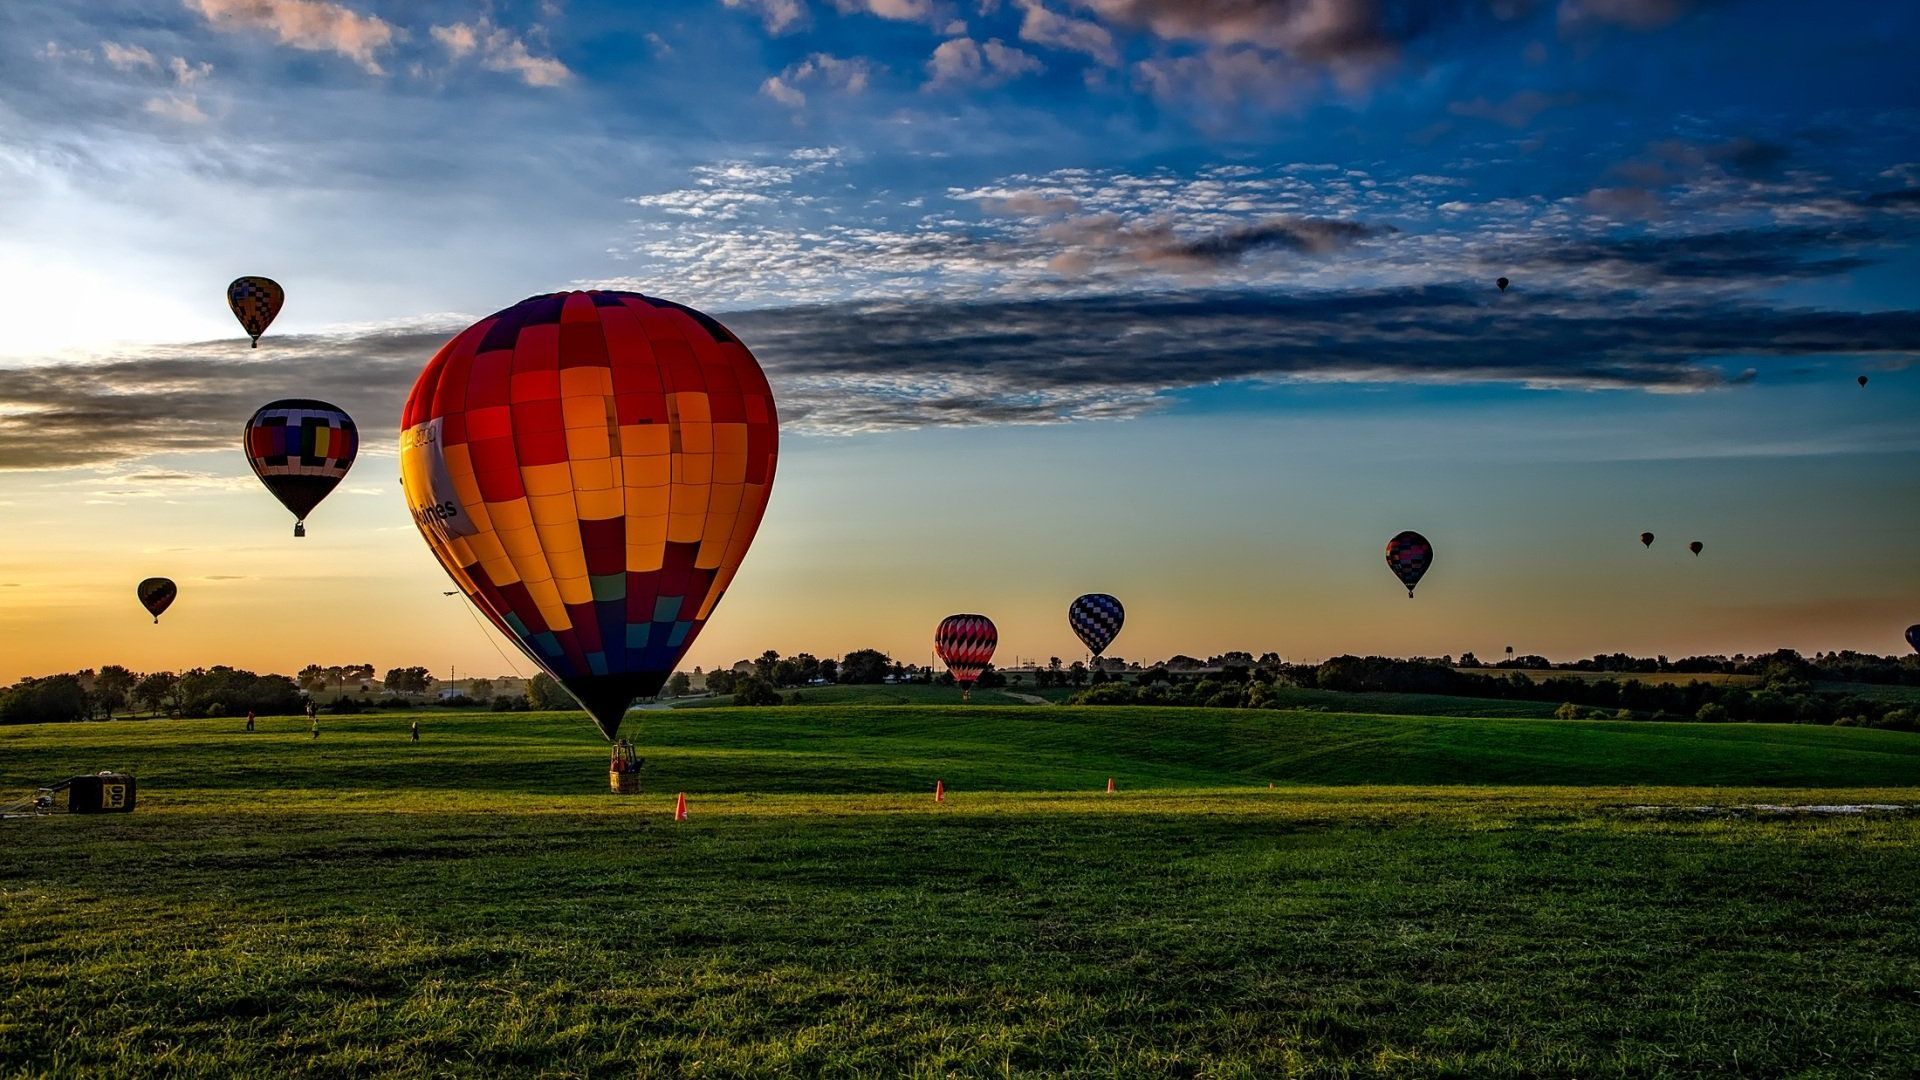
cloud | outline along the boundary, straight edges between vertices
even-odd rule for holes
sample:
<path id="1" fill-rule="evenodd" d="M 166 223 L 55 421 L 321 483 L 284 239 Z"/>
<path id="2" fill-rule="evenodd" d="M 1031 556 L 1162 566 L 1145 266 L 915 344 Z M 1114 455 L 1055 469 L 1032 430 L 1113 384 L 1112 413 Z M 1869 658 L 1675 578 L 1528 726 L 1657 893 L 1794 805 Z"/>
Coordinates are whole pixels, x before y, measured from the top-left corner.
<path id="1" fill-rule="evenodd" d="M 858 94 L 866 91 L 877 68 L 866 58 L 842 58 L 824 53 L 815 53 L 785 68 L 781 74 L 767 79 L 761 87 L 761 93 L 782 104 L 797 108 L 805 105 L 807 99 L 801 85 L 813 84 L 851 94 Z"/>
<path id="2" fill-rule="evenodd" d="M 352 60 L 372 74 L 383 73 L 375 54 L 392 46 L 399 33 L 392 25 L 375 15 L 363 15 L 331 0 L 183 0 L 189 10 L 196 10 L 216 28 L 230 32 L 257 31 L 271 34 L 281 44 L 305 51 L 333 52 Z"/>
<path id="3" fill-rule="evenodd" d="M 768 33 L 781 34 L 805 20 L 808 10 L 803 0 L 721 0 L 727 8 L 745 10 L 759 14 Z"/>
<path id="4" fill-rule="evenodd" d="M 1021 40 L 1048 47 L 1085 54 L 1110 67 L 1119 66 L 1120 57 L 1111 32 L 1096 22 L 1065 16 L 1047 8 L 1042 0 L 1015 0 L 1023 13 L 1019 34 Z"/>
<path id="5" fill-rule="evenodd" d="M 482 18 L 474 24 L 459 23 L 430 27 L 430 34 L 448 53 L 455 62 L 477 54 L 481 66 L 488 70 L 516 75 L 529 86 L 552 87 L 563 85 L 571 79 L 573 74 L 567 66 L 554 58 L 534 56 L 521 37 Z"/>
<path id="6" fill-rule="evenodd" d="M 1020 49 L 1006 45 L 997 38 L 982 43 L 963 37 L 946 41 L 937 47 L 925 66 L 930 78 L 923 88 L 930 91 L 956 87 L 975 86 L 988 87 L 1001 85 L 1026 74 L 1035 74 L 1045 69 L 1040 61 Z"/>
<path id="7" fill-rule="evenodd" d="M 1278 56 L 1252 48 L 1212 49 L 1184 56 L 1156 58 L 1138 62 L 1134 67 L 1134 85 L 1167 106 L 1201 106 L 1216 113 L 1241 105 L 1250 105 L 1274 111 L 1294 104 L 1307 84 L 1306 74 Z"/>
<path id="8" fill-rule="evenodd" d="M 1520 91 L 1496 103 L 1482 97 L 1450 104 L 1447 111 L 1451 114 L 1468 118 L 1489 120 L 1515 129 L 1527 126 L 1542 113 L 1552 108 L 1574 103 L 1579 98 L 1572 94 L 1552 95 L 1531 89 Z"/>
<path id="9" fill-rule="evenodd" d="M 933 19 L 935 12 L 932 0 L 832 0 L 833 7 L 842 14 L 868 13 L 885 19 L 900 21 L 925 22 Z"/>
<path id="10" fill-rule="evenodd" d="M 1392 228 L 1373 228 L 1354 222 L 1296 218 L 1270 220 L 1199 235 L 1183 235 L 1169 221 L 1129 222 L 1114 214 L 1070 219 L 1045 227 L 1041 236 L 1063 248 L 1048 265 L 1064 273 L 1079 274 L 1101 269 L 1126 268 L 1181 274 L 1202 273 L 1233 265 L 1253 251 L 1282 250 L 1322 256 L 1362 239 L 1393 232 Z"/>
<path id="11" fill-rule="evenodd" d="M 102 55 L 109 65 L 120 71 L 128 71 L 143 69 L 157 72 L 160 66 L 152 53 L 144 47 L 123 45 L 115 42 L 102 41 L 100 46 Z"/>
<path id="12" fill-rule="evenodd" d="M 190 88 L 203 79 L 211 75 L 214 66 L 209 62 L 201 62 L 197 64 L 191 64 L 183 58 L 177 56 L 170 59 L 169 68 L 177 85 L 183 88 Z"/>
<path id="13" fill-rule="evenodd" d="M 206 122 L 209 118 L 200 107 L 194 94 L 168 94 L 149 98 L 142 107 L 149 114 L 182 123 L 198 124 Z"/>
<path id="14" fill-rule="evenodd" d="M 421 328 L 324 337 L 288 335 L 277 339 L 271 361 L 251 358 L 243 340 L 168 346 L 76 364 L 56 363 L 0 370 L 0 468 L 43 468 L 111 464 L 169 452 L 233 448 L 242 425 L 260 403 L 285 396 L 288 386 L 301 386 L 302 394 L 335 402 L 355 416 L 363 431 L 397 430 L 400 405 L 423 364 L 456 326 L 444 330 Z"/>
<path id="15" fill-rule="evenodd" d="M 1232 382 L 1508 383 L 1544 388 L 1697 391 L 1751 382 L 1753 358 L 1834 355 L 1903 363 L 1920 351 L 1920 311 L 1854 312 L 1787 308 L 1711 297 L 1674 302 L 1623 294 L 1573 295 L 1542 286 L 1517 303 L 1489 301 L 1484 287 L 1429 286 L 1299 292 L 1254 290 L 1130 293 L 956 302 L 923 297 L 732 312 L 720 317 L 756 351 L 774 386 L 784 426 L 796 432 L 847 433 L 893 428 L 1126 418 L 1164 407 L 1182 390 Z M 255 360 L 229 342 L 177 346 L 87 361 L 0 371 L 0 468 L 115 467 L 88 485 L 89 493 L 131 497 L 175 487 L 221 487 L 246 480 L 134 464 L 145 455 L 232 449 L 237 429 L 254 408 L 292 384 L 349 409 L 365 432 L 395 430 L 402 401 L 425 361 L 454 327 L 279 338 L 271 362 Z"/>
<path id="16" fill-rule="evenodd" d="M 1691 288 L 1721 284 L 1747 289 L 1760 285 L 1827 276 L 1858 269 L 1871 263 L 1858 249 L 1880 238 L 1876 231 L 1862 226 L 1835 227 L 1761 228 L 1703 233 L 1560 241 L 1538 249 L 1537 259 L 1555 273 L 1577 273 L 1588 287 L 1629 285 L 1682 284 Z"/>
<path id="17" fill-rule="evenodd" d="M 1199 41 L 1216 47 L 1249 46 L 1279 51 L 1299 59 L 1326 64 L 1376 63 L 1394 57 L 1400 40 L 1424 28 L 1424 10 L 1435 5 L 1381 3 L 1377 0 L 1074 0 L 1079 6 L 1095 12 L 1107 20 L 1127 27 L 1144 28 L 1161 39 Z"/>
<path id="18" fill-rule="evenodd" d="M 1639 31 L 1658 29 L 1674 21 L 1694 5 L 1693 0 L 1562 0 L 1557 14 L 1562 28 L 1578 30 L 1594 25 L 1611 25 Z"/>

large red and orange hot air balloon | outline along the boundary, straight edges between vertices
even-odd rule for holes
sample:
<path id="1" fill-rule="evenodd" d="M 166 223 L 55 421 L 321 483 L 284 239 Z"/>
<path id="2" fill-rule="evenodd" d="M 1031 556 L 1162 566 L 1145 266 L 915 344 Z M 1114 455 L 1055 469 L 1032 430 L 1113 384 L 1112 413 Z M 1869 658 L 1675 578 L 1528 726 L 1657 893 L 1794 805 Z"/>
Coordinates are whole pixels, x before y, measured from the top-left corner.
<path id="1" fill-rule="evenodd" d="M 401 469 L 405 496 L 429 547 L 470 600 L 586 708 L 610 740 L 634 697 L 656 694 L 694 640 L 731 582 L 762 519 L 776 468 L 777 420 L 770 388 L 751 352 L 723 325 L 692 308 L 633 293 L 592 291 L 536 296 L 478 322 L 443 345 L 418 378 L 402 416 Z"/>
<path id="2" fill-rule="evenodd" d="M 969 700 L 972 686 L 988 665 L 997 645 L 997 629 L 988 617 L 976 614 L 956 614 L 945 618 L 937 627 L 934 639 L 935 650 L 963 691 L 963 700 Z"/>

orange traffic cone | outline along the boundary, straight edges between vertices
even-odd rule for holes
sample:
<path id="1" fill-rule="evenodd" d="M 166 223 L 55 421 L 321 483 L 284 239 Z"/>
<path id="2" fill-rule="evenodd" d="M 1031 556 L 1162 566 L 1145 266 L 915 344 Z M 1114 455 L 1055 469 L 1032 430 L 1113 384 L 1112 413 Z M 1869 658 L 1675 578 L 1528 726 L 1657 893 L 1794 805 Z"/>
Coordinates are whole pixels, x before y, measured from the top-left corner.
<path id="1" fill-rule="evenodd" d="M 1115 783 L 1113 777 L 1107 778 L 1106 792 L 1110 794 L 1115 792 Z"/>
<path id="2" fill-rule="evenodd" d="M 680 792 L 678 795 L 674 815 L 674 821 L 685 821 L 688 817 L 686 793 Z"/>
<path id="3" fill-rule="evenodd" d="M 934 795 L 934 802 L 939 803 L 944 803 L 944 780 L 936 780 L 936 787 Z"/>

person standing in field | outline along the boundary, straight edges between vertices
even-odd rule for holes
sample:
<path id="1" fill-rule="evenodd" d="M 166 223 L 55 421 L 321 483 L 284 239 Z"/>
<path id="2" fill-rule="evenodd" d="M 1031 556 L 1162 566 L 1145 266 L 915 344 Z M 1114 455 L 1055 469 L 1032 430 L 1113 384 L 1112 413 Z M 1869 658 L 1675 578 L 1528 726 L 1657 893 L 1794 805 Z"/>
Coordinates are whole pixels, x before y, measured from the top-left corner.
<path id="1" fill-rule="evenodd" d="M 252 733 L 255 729 L 255 711 L 250 708 L 247 714 L 245 730 Z"/>
<path id="2" fill-rule="evenodd" d="M 410 736 L 412 741 L 417 743 L 420 739 L 419 724 L 417 719 L 411 722 L 410 729 Z"/>

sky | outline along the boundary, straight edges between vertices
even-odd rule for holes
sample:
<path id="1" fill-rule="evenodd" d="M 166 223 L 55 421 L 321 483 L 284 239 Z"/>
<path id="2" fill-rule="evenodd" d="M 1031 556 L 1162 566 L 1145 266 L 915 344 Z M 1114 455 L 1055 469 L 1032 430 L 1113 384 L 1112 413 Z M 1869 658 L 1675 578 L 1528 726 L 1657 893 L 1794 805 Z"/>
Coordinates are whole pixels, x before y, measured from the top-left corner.
<path id="1" fill-rule="evenodd" d="M 1082 591 L 1120 595 L 1129 620 L 1109 654 L 1138 659 L 1242 649 L 1310 660 L 1336 654 L 1686 654 L 1851 648 L 1893 654 L 1920 613 L 1920 298 L 1920 86 L 1910 62 L 1920 9 L 1886 2 L 1737 0 L 606 0 L 11 0 L 0 22 L 0 680 L 114 662 L 145 670 L 222 663 L 287 672 L 310 662 L 531 672 L 449 589 L 402 503 L 393 438 L 407 390 L 437 346 L 469 323 L 536 293 L 595 286 L 639 290 L 717 314 L 766 367 L 782 416 L 780 472 L 758 540 L 685 664 L 870 647 L 921 662 L 941 616 L 976 610 L 999 623 L 1002 659 L 1082 655 L 1064 609 Z M 259 403 L 321 396 L 355 415 L 365 444 L 352 474 L 293 541 L 286 513 L 249 474 L 236 433 Z M 224 284 L 243 273 L 274 276 L 289 300 L 257 352 L 225 310 Z M 1404 528 L 1433 540 L 1435 564 L 1411 602 L 1383 564 L 1384 541 Z M 135 604 L 134 582 L 170 575 L 182 596 L 157 628 Z"/>

